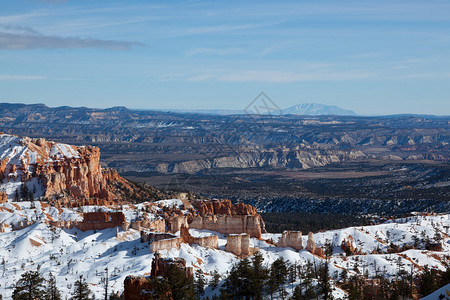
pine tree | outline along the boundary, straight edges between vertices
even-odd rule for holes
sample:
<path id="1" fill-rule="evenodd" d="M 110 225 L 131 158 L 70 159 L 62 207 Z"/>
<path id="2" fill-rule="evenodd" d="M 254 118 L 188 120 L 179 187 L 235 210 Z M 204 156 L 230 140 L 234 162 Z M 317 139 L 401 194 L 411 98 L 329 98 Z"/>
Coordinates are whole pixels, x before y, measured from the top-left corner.
<path id="1" fill-rule="evenodd" d="M 204 293 L 204 287 L 206 283 L 206 281 L 203 272 L 200 270 L 198 270 L 195 275 L 196 277 L 195 284 L 195 291 L 198 298 L 200 298 Z"/>
<path id="2" fill-rule="evenodd" d="M 74 290 L 72 295 L 71 300 L 87 300 L 94 299 L 90 297 L 91 293 L 92 293 L 88 286 L 87 282 L 84 280 L 82 275 L 80 275 L 80 278 L 75 282 L 74 286 Z"/>
<path id="3" fill-rule="evenodd" d="M 47 287 L 46 287 L 44 299 L 47 300 L 61 300 L 62 298 L 60 292 L 57 287 L 56 284 L 56 280 L 52 273 L 49 274 L 49 278 L 47 281 Z"/>
<path id="4" fill-rule="evenodd" d="M 255 299 L 262 299 L 264 292 L 264 287 L 266 282 L 268 278 L 268 271 L 263 265 L 264 258 L 260 252 L 256 252 L 252 258 L 252 262 L 253 272 L 251 279 L 251 283 L 254 294 Z"/>
<path id="5" fill-rule="evenodd" d="M 248 258 L 240 260 L 236 265 L 235 263 L 232 268 L 229 275 L 226 279 L 223 288 L 221 292 L 224 297 L 229 297 L 234 298 L 243 297 L 249 298 L 254 296 L 254 292 L 251 280 L 253 275 L 253 271 Z"/>
<path id="6" fill-rule="evenodd" d="M 328 262 L 324 262 L 319 268 L 319 282 L 320 294 L 322 295 L 322 299 L 325 300 L 332 299 L 331 290 Z"/>
<path id="7" fill-rule="evenodd" d="M 16 284 L 12 297 L 15 300 L 27 300 L 39 299 L 43 298 L 44 294 L 44 286 L 43 284 L 44 280 L 37 271 L 29 271 L 22 274 L 20 279 Z"/>
<path id="8" fill-rule="evenodd" d="M 185 270 L 180 268 L 175 265 L 171 265 L 167 273 L 167 282 L 171 291 L 173 299 L 194 299 L 195 295 L 194 286 L 192 278 L 186 276 Z"/>
<path id="9" fill-rule="evenodd" d="M 424 268 L 423 274 L 422 275 L 419 289 L 422 296 L 426 296 L 431 293 L 435 291 L 437 288 L 436 284 L 437 280 L 436 272 L 433 272 L 435 271 L 429 269 L 428 265 L 427 264 Z"/>
<path id="10" fill-rule="evenodd" d="M 287 267 L 286 263 L 282 258 L 278 258 L 278 259 L 274 261 L 270 269 L 270 275 L 268 283 L 269 291 L 272 297 L 273 293 L 274 293 L 278 291 L 282 297 L 285 293 L 284 285 L 286 281 L 287 275 Z"/>
<path id="11" fill-rule="evenodd" d="M 216 268 L 211 274 L 212 277 L 210 282 L 209 284 L 212 288 L 212 290 L 215 290 L 219 284 L 220 282 L 221 276 Z"/>

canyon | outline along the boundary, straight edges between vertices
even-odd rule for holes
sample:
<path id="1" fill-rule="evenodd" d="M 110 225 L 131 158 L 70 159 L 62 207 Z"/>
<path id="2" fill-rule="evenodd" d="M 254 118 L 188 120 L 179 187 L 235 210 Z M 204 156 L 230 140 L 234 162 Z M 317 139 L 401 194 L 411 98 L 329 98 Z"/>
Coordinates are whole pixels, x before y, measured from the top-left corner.
<path id="1" fill-rule="evenodd" d="M 143 182 L 167 190 L 189 190 L 209 197 L 226 198 L 236 202 L 245 202 L 265 211 L 277 211 L 287 201 L 294 210 L 328 213 L 321 203 L 336 202 L 354 210 L 338 209 L 350 214 L 367 213 L 366 207 L 373 213 L 386 213 L 401 214 L 413 210 L 422 211 L 424 207 L 432 207 L 433 211 L 447 211 L 446 200 L 449 196 L 450 169 L 448 163 L 450 156 L 450 142 L 449 117 L 410 115 L 380 116 L 309 116 L 287 115 L 280 116 L 243 114 L 222 116 L 216 115 L 131 110 L 124 107 L 103 109 L 63 107 L 53 108 L 41 105 L 4 104 L 0 105 L 0 130 L 9 133 L 49 139 L 77 145 L 90 144 L 102 150 L 102 166 L 116 169 L 120 175 L 136 182 Z M 78 187 L 71 190 L 76 195 Z M 52 185 L 60 189 L 55 181 Z M 383 207 L 395 207 L 390 210 Z M 237 196 L 235 190 L 241 191 Z"/>

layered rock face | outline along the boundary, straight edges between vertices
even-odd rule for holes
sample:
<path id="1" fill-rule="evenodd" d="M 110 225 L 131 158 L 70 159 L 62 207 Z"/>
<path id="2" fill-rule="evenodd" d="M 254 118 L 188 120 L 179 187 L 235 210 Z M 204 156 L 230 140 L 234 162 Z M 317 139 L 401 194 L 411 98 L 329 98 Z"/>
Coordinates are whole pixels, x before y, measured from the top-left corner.
<path id="1" fill-rule="evenodd" d="M 75 224 L 77 228 L 83 231 L 94 230 L 102 230 L 108 228 L 121 227 L 125 230 L 127 229 L 129 224 L 126 222 L 124 214 L 121 212 L 90 212 L 83 214 L 83 221 Z"/>
<path id="2" fill-rule="evenodd" d="M 42 197 L 47 200 L 55 200 L 68 202 L 72 199 L 86 201 L 81 204 L 102 205 L 110 201 L 119 199 L 123 192 L 133 193 L 134 188 L 113 169 L 102 169 L 99 162 L 100 158 L 100 151 L 98 147 L 84 146 L 75 146 L 48 141 L 44 139 L 33 139 L 0 133 L 0 189 L 6 187 L 7 197 L 11 199 L 18 194 L 22 197 L 28 196 L 18 189 L 23 182 L 33 198 Z M 0 203 L 5 196 L 0 194 Z"/>
<path id="3" fill-rule="evenodd" d="M 296 250 L 298 250 L 303 249 L 302 244 L 302 232 L 298 231 L 284 231 L 278 243 L 277 244 L 278 247 L 290 247 Z"/>
<path id="4" fill-rule="evenodd" d="M 189 228 L 183 225 L 180 231 L 180 238 L 174 235 L 169 233 L 160 233 L 141 231 L 141 242 L 150 242 L 150 252 L 153 253 L 158 252 L 164 250 L 169 250 L 173 248 L 180 248 L 181 243 L 197 244 L 203 247 L 218 249 L 218 236 L 214 235 L 214 236 L 201 237 L 197 238 L 192 236 L 189 232 Z"/>
<path id="5" fill-rule="evenodd" d="M 144 229 L 146 229 L 158 232 L 165 232 L 166 230 L 166 223 L 164 219 L 149 220 L 144 218 L 144 219 L 136 221 L 131 224 L 131 228 L 135 229 L 136 230 L 141 231 Z"/>
<path id="6" fill-rule="evenodd" d="M 193 207 L 195 207 L 198 214 L 191 219 L 188 227 L 201 230 L 210 230 L 226 234 L 235 234 L 246 233 L 253 237 L 260 238 L 262 233 L 266 233 L 264 223 L 261 217 L 257 212 L 256 208 L 250 205 L 240 203 L 233 205 L 230 200 L 215 200 L 211 201 L 197 201 L 192 203 Z"/>
<path id="7" fill-rule="evenodd" d="M 182 216 L 174 216 L 169 219 L 170 228 L 170 232 L 175 233 L 181 230 L 182 226 L 188 226 L 187 220 L 186 217 Z"/>
<path id="8" fill-rule="evenodd" d="M 235 234 L 227 236 L 227 238 L 226 251 L 230 252 L 240 257 L 245 257 L 251 255 L 254 251 L 255 250 L 250 247 L 250 236 L 247 234 Z"/>
<path id="9" fill-rule="evenodd" d="M 163 250 L 178 249 L 180 248 L 180 245 L 183 241 L 181 237 L 172 237 L 174 238 L 162 239 L 163 240 L 150 241 L 150 252 L 153 253 L 158 252 Z"/>
<path id="10" fill-rule="evenodd" d="M 240 215 L 231 216 L 215 215 L 202 217 L 200 216 L 195 217 L 189 225 L 190 229 L 191 228 L 202 230 L 210 230 L 225 234 L 235 234 L 246 233 L 253 237 L 260 238 L 263 231 L 263 223 L 262 219 L 259 215 L 255 216 L 247 215 L 238 216 Z"/>
<path id="11" fill-rule="evenodd" d="M 211 201 L 197 201 L 192 203 L 193 207 L 195 207 L 197 211 L 200 216 L 215 215 L 251 215 L 255 216 L 258 215 L 256 208 L 252 206 L 247 204 L 239 203 L 233 205 L 230 200 L 213 200 Z"/>
<path id="12" fill-rule="evenodd" d="M 191 244 L 197 244 L 203 247 L 210 248 L 218 249 L 218 237 L 217 235 L 197 238 L 192 236 L 189 232 L 189 228 L 183 225 L 181 228 L 180 235 L 183 241 L 183 242 Z"/>

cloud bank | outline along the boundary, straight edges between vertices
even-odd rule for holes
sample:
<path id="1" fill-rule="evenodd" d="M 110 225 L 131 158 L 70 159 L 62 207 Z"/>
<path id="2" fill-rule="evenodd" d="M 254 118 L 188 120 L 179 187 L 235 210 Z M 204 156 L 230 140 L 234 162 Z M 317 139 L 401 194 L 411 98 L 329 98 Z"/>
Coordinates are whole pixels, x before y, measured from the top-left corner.
<path id="1" fill-rule="evenodd" d="M 128 50 L 134 47 L 145 46 L 144 44 L 137 42 L 126 41 L 106 40 L 89 38 L 71 37 L 64 37 L 44 35 L 29 27 L 18 26 L 0 25 L 0 49 L 68 49 L 91 48 L 98 48 L 110 50 Z"/>

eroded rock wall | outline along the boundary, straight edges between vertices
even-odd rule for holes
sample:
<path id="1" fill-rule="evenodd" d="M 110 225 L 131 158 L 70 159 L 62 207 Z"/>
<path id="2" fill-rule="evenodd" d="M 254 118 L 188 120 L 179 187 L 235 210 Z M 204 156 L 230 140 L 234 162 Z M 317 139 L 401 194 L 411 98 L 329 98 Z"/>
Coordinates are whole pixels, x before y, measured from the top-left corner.
<path id="1" fill-rule="evenodd" d="M 246 233 L 253 237 L 260 238 L 264 228 L 263 224 L 262 219 L 259 215 L 211 215 L 209 216 L 198 216 L 194 217 L 192 221 L 189 225 L 190 228 L 201 230 L 210 230 L 225 234 L 235 234 Z"/>
<path id="2" fill-rule="evenodd" d="M 217 235 L 197 238 L 198 237 L 194 237 L 189 233 L 189 229 L 186 225 L 182 225 L 180 232 L 180 236 L 182 239 L 184 243 L 193 244 L 197 244 L 203 247 L 210 248 L 218 249 L 218 237 Z"/>
<path id="3" fill-rule="evenodd" d="M 236 256 L 243 257 L 250 255 L 252 251 L 251 252 L 250 243 L 250 236 L 247 234 L 234 234 L 227 236 L 227 241 L 226 248 L 225 246 L 226 251 L 230 252 L 236 255 Z"/>
<path id="4" fill-rule="evenodd" d="M 177 238 L 166 239 L 152 242 L 150 244 L 150 251 L 151 253 L 158 252 L 164 250 L 169 250 L 175 248 L 175 249 L 179 249 L 180 245 L 183 241 L 181 237 L 177 237 Z"/>
<path id="5" fill-rule="evenodd" d="M 298 231 L 284 231 L 278 243 L 277 244 L 278 247 L 290 247 L 296 250 L 298 250 L 303 249 L 302 244 L 302 232 Z"/>

